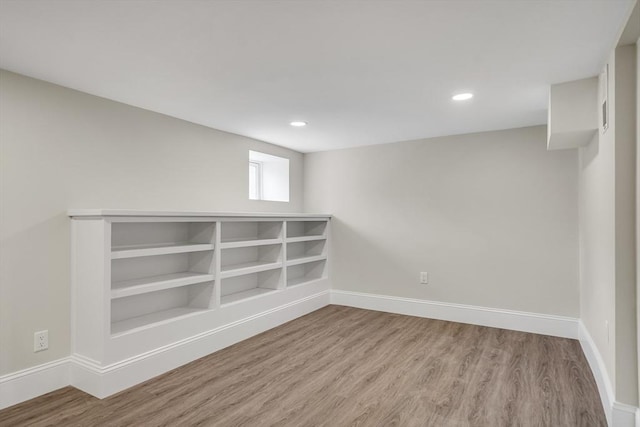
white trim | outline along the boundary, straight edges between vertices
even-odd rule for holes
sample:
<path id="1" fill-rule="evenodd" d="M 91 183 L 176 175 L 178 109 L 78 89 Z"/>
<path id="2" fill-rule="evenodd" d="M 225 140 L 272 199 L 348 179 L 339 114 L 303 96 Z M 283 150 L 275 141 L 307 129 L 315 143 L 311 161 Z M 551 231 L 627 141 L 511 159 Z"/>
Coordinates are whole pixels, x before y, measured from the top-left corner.
<path id="1" fill-rule="evenodd" d="M 248 212 L 224 212 L 202 211 L 154 211 L 121 209 L 100 209 L 71 209 L 67 210 L 67 215 L 74 218 L 81 217 L 146 217 L 216 217 L 214 218 L 231 217 L 282 218 L 329 219 L 333 216 L 329 214 L 299 213 Z"/>
<path id="2" fill-rule="evenodd" d="M 633 406 L 615 401 L 614 402 L 611 409 L 611 415 L 612 421 L 610 425 L 613 427 L 636 427 L 636 413 L 638 409 L 634 406 Z"/>
<path id="3" fill-rule="evenodd" d="M 610 427 L 640 427 L 640 408 L 616 401 L 613 387 L 605 365 L 600 353 L 594 341 L 585 325 L 580 320 L 579 325 L 579 340 L 596 382 L 607 421 Z"/>
<path id="4" fill-rule="evenodd" d="M 262 180 L 262 173 L 263 165 L 261 162 L 249 160 L 249 199 L 254 200 L 262 200 L 263 189 Z M 255 178 L 252 183 L 251 176 L 251 169 L 254 168 Z M 251 190 L 253 189 L 255 193 L 255 197 L 251 197 Z"/>
<path id="5" fill-rule="evenodd" d="M 327 290 L 318 293 L 197 335 L 107 366 L 100 366 L 98 362 L 77 354 L 0 377 L 0 410 L 70 385 L 100 398 L 106 397 L 207 355 L 275 327 L 328 305 L 330 300 L 330 294 Z"/>
<path id="6" fill-rule="evenodd" d="M 576 339 L 578 338 L 578 319 L 576 318 L 500 309 L 416 299 L 389 296 L 336 290 L 331 290 L 331 303 L 335 304 L 360 308 L 436 319 L 534 333 Z"/>
<path id="7" fill-rule="evenodd" d="M 22 402 L 45 394 L 69 385 L 69 358 L 65 357 L 57 360 L 19 371 L 6 375 L 0 376 L 0 410 Z"/>
<path id="8" fill-rule="evenodd" d="M 585 356 L 594 376 L 608 424 L 612 426 L 612 410 L 615 399 L 612 385 L 603 360 L 599 351 L 589 332 L 581 320 L 579 323 L 579 340 Z"/>
<path id="9" fill-rule="evenodd" d="M 608 424 L 613 427 L 640 427 L 640 408 L 615 401 L 612 386 L 601 356 L 592 338 L 582 322 L 574 318 L 465 305 L 344 291 L 331 290 L 318 293 L 154 350 L 107 366 L 101 366 L 95 361 L 76 354 L 71 356 L 6 375 L 0 377 L 0 410 L 69 385 L 101 398 L 106 397 L 190 362 L 328 305 L 333 304 L 472 324 L 570 338 L 579 339 L 585 355 L 596 381 Z"/>
<path id="10" fill-rule="evenodd" d="M 99 366 L 96 362 L 78 355 L 72 354 L 71 385 L 99 398 L 104 398 L 195 360 L 304 315 L 328 305 L 330 300 L 329 291 L 327 290 L 243 319 L 206 332 L 107 366 Z"/>

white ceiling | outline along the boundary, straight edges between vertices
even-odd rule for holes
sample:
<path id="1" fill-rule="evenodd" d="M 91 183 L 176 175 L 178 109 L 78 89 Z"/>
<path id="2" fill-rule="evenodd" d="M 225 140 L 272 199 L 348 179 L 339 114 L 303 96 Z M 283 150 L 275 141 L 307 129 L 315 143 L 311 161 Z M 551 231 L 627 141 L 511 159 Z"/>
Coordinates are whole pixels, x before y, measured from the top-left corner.
<path id="1" fill-rule="evenodd" d="M 598 74 L 630 9 L 633 0 L 585 0 L 419 1 L 397 0 L 380 1 L 322 0 L 291 1 L 123 0 L 0 0 L 0 67 L 79 90 L 215 128 L 263 140 L 305 152 L 546 123 L 548 85 Z M 453 103 L 451 94 L 464 90 L 475 92 L 473 101 Z M 287 124 L 294 119 L 308 121 L 307 128 L 293 128 Z"/>

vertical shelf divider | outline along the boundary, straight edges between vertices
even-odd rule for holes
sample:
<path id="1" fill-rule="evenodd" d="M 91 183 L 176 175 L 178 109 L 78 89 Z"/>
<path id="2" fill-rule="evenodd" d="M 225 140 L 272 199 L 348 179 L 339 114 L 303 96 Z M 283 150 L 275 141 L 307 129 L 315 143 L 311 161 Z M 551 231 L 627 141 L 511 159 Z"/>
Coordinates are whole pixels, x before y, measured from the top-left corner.
<path id="1" fill-rule="evenodd" d="M 286 289 L 287 285 L 287 244 L 288 246 L 287 239 L 287 225 L 288 221 L 284 220 L 281 228 L 282 246 L 281 256 L 282 258 L 282 278 L 280 283 L 278 289 Z"/>
<path id="2" fill-rule="evenodd" d="M 325 279 L 331 276 L 332 259 L 331 258 L 331 249 L 332 241 L 331 243 L 332 233 L 331 235 L 332 229 L 331 231 L 332 224 L 330 220 L 326 222 L 325 234 L 326 238 L 325 243 L 326 247 L 324 248 L 326 256 L 327 257 L 325 263 L 326 263 L 325 272 Z"/>
<path id="3" fill-rule="evenodd" d="M 106 336 L 111 335 L 111 309 L 112 302 L 111 298 L 112 278 L 112 261 L 111 257 L 112 245 L 112 234 L 113 222 L 110 220 L 106 219 L 102 221 L 104 229 L 103 253 L 104 267 L 104 283 L 107 285 L 103 287 L 102 302 L 105 320 L 102 333 Z"/>
<path id="4" fill-rule="evenodd" d="M 215 224 L 214 247 L 214 281 L 213 303 L 212 308 L 216 309 L 220 308 L 221 304 L 221 256 L 222 252 L 221 247 L 222 221 L 216 221 Z"/>

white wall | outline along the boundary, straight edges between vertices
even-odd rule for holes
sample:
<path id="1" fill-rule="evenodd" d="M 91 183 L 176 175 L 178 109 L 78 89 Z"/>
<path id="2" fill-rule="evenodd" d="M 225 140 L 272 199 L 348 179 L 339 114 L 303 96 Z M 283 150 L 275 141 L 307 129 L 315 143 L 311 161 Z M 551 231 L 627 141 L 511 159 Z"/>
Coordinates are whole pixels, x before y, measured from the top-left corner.
<path id="1" fill-rule="evenodd" d="M 546 151 L 546 127 L 534 127 L 430 139 L 334 151 L 306 154 L 304 184 L 305 210 L 329 212 L 335 215 L 332 221 L 333 239 L 332 284 L 337 289 L 577 317 L 579 313 L 578 278 L 578 170 L 578 159 L 576 150 Z M 429 286 L 419 285 L 419 271 L 429 271 Z"/>
<path id="2" fill-rule="evenodd" d="M 636 129 L 637 124 L 636 99 L 637 62 L 635 45 L 617 47 L 608 60 L 609 73 L 608 84 L 609 127 L 605 132 L 602 128 L 588 146 L 580 149 L 580 192 L 581 318 L 593 340 L 602 359 L 616 401 L 634 406 L 638 406 L 638 341 L 636 293 L 636 232 L 635 189 Z M 601 92 L 599 104 L 603 101 Z"/>
<path id="3" fill-rule="evenodd" d="M 78 92 L 4 71 L 0 71 L 0 198 L 0 375 L 69 355 L 69 249 L 69 220 L 66 215 L 67 208 L 122 208 L 139 209 L 300 212 L 302 207 L 302 155 L 296 152 Z M 290 158 L 291 203 L 248 201 L 248 149 Z M 49 329 L 49 350 L 33 354 L 33 332 Z"/>
<path id="4" fill-rule="evenodd" d="M 580 296 L 582 321 L 596 344 L 610 377 L 613 387 L 615 359 L 615 136 L 615 63 L 613 54 L 609 61 L 608 95 L 609 113 L 609 128 L 604 132 L 600 125 L 599 136 L 594 137 L 588 146 L 580 149 L 580 202 L 579 206 L 580 218 L 580 273 L 581 283 Z M 598 109 L 601 104 L 603 94 L 599 93 Z M 601 113 L 597 122 L 601 124 Z"/>

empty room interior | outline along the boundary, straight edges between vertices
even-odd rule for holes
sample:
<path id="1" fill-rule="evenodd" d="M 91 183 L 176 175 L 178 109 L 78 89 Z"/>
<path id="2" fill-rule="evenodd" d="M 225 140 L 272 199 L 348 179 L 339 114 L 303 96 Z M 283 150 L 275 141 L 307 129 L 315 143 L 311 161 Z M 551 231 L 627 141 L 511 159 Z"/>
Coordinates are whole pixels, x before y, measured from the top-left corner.
<path id="1" fill-rule="evenodd" d="M 393 426 L 472 427 L 527 426 L 640 427 L 639 277 L 640 137 L 640 4 L 631 0 L 0 0 L 0 426 Z"/>

